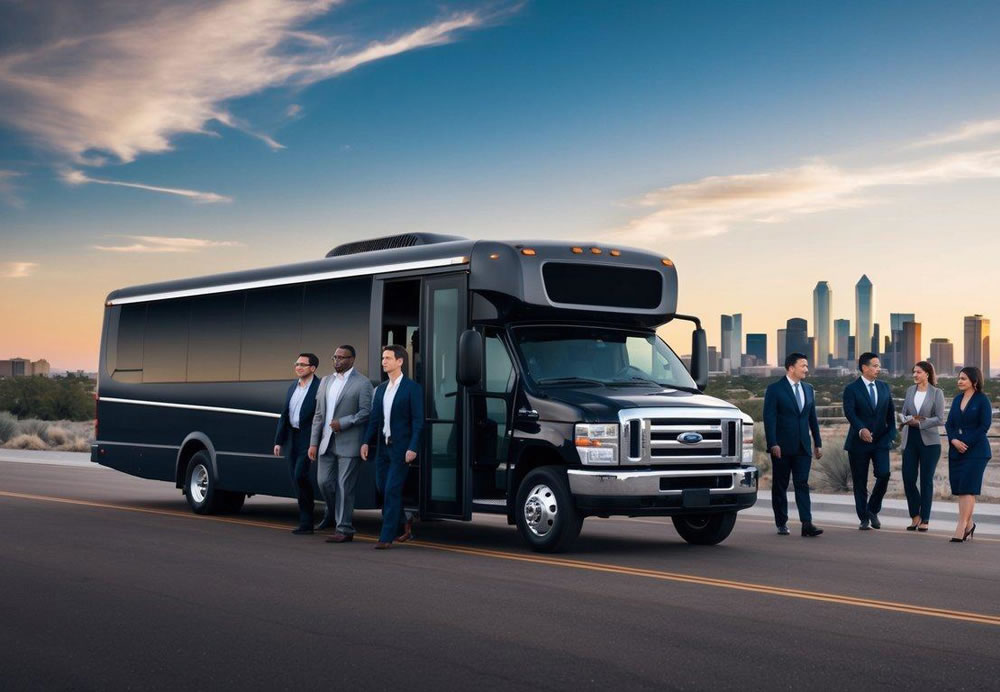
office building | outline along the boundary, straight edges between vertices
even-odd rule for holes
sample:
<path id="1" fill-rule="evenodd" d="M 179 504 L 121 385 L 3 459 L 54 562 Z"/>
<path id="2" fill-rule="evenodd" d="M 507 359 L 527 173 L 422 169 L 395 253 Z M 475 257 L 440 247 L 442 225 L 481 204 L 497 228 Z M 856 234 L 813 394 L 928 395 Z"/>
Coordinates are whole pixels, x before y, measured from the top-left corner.
<path id="1" fill-rule="evenodd" d="M 898 352 L 900 353 L 900 360 L 896 363 L 897 371 L 903 373 L 908 373 L 912 371 L 913 367 L 918 361 L 922 360 L 921 353 L 921 323 L 910 321 L 902 323 L 902 335 L 901 344 Z"/>
<path id="2" fill-rule="evenodd" d="M 862 275 L 855 287 L 856 316 L 855 325 L 855 345 L 859 355 L 870 348 L 874 331 L 874 313 L 875 309 L 874 286 L 866 275 Z"/>
<path id="3" fill-rule="evenodd" d="M 48 377 L 50 374 L 50 365 L 48 361 L 44 359 L 40 359 L 31 363 L 31 375 L 44 376 Z"/>
<path id="4" fill-rule="evenodd" d="M 802 353 L 809 357 L 808 338 L 808 322 L 803 318 L 791 318 L 786 321 L 786 354 L 795 352 Z"/>
<path id="5" fill-rule="evenodd" d="M 849 337 L 848 344 L 848 361 L 852 362 L 852 367 L 857 360 L 859 356 L 857 352 L 856 345 L 856 337 L 852 335 Z"/>
<path id="6" fill-rule="evenodd" d="M 989 321 L 980 314 L 964 317 L 964 365 L 979 367 L 982 371 L 985 378 L 990 378 L 990 356 Z"/>
<path id="7" fill-rule="evenodd" d="M 777 349 L 777 362 L 776 364 L 783 367 L 785 358 L 787 354 L 787 329 L 778 329 L 776 341 Z"/>
<path id="8" fill-rule="evenodd" d="M 742 362 L 743 344 L 742 317 L 741 313 L 732 314 L 732 335 L 731 360 L 733 370 L 737 370 Z"/>
<path id="9" fill-rule="evenodd" d="M 721 330 L 720 342 L 720 350 L 719 354 L 721 369 L 726 369 L 726 366 L 721 362 L 726 361 L 732 364 L 733 344 L 733 317 L 725 314 L 721 315 L 720 332 Z"/>
<path id="10" fill-rule="evenodd" d="M 767 363 L 767 335 L 763 333 L 746 334 L 746 354 L 755 357 L 758 365 L 763 365 Z"/>
<path id="11" fill-rule="evenodd" d="M 878 322 L 873 325 L 873 329 L 870 347 L 872 352 L 876 353 L 880 353 L 880 326 Z"/>
<path id="12" fill-rule="evenodd" d="M 720 372 L 720 361 L 718 349 L 711 345 L 708 349 L 709 371 L 712 372 Z"/>
<path id="13" fill-rule="evenodd" d="M 833 325 L 834 331 L 834 360 L 841 361 L 849 360 L 848 346 L 850 335 L 850 320 L 846 319 L 839 319 L 834 321 Z"/>
<path id="14" fill-rule="evenodd" d="M 930 361 L 934 366 L 938 374 L 947 376 L 954 373 L 954 350 L 953 345 L 948 338 L 932 338 L 930 345 Z"/>
<path id="15" fill-rule="evenodd" d="M 813 308 L 814 334 L 816 342 L 816 357 L 815 366 L 828 367 L 831 356 L 831 316 L 832 292 L 827 281 L 819 281 L 814 289 L 813 294 Z"/>

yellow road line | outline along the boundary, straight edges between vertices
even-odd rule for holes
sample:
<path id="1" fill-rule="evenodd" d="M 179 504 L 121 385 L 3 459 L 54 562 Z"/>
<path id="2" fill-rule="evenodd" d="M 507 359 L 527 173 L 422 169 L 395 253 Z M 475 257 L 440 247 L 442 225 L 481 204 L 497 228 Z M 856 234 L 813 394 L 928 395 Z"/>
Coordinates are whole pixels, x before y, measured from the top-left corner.
<path id="1" fill-rule="evenodd" d="M 982 624 L 1000 626 L 1000 615 L 995 615 L 922 606 L 911 604 L 759 584 L 649 569 L 547 556 L 468 547 L 416 540 L 406 543 L 407 547 L 419 548 L 555 567 L 614 574 L 758 593 L 768 595 L 800 599 Z M 5 491 L 0 491 L 2 497 L 134 512 L 283 530 L 288 531 L 288 525 L 254 520 L 198 515 L 188 512 L 155 509 L 75 499 Z M 357 539 L 369 542 L 376 541 L 375 537 L 356 533 Z"/>

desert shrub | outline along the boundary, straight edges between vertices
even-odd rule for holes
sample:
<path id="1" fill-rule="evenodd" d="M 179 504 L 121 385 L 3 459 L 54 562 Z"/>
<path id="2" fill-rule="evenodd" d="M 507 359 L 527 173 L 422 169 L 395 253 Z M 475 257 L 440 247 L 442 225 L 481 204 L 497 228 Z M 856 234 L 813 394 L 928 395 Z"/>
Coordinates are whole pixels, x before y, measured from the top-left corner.
<path id="1" fill-rule="evenodd" d="M 68 439 L 56 448 L 58 451 L 79 452 L 90 452 L 90 443 L 85 437 L 75 436 Z"/>
<path id="2" fill-rule="evenodd" d="M 818 473 L 813 476 L 816 481 L 817 489 L 823 492 L 831 492 L 840 493 L 852 491 L 852 478 L 848 454 L 842 447 L 842 442 L 838 441 L 834 444 L 824 445 L 822 458 L 813 462 Z"/>
<path id="3" fill-rule="evenodd" d="M 65 429 L 56 425 L 52 425 L 47 430 L 44 438 L 51 446 L 55 447 L 63 445 L 72 440 L 71 434 Z"/>
<path id="4" fill-rule="evenodd" d="M 38 435 L 19 434 L 4 444 L 4 448 L 39 451 L 48 450 L 48 446 Z"/>
<path id="5" fill-rule="evenodd" d="M 5 411 L 0 411 L 0 444 L 5 443 L 17 434 L 18 428 L 18 422 L 16 417 Z"/>
<path id="6" fill-rule="evenodd" d="M 18 420 L 18 430 L 21 435 L 36 436 L 42 439 L 43 441 L 47 439 L 48 431 L 50 427 L 50 423 L 36 419 Z"/>

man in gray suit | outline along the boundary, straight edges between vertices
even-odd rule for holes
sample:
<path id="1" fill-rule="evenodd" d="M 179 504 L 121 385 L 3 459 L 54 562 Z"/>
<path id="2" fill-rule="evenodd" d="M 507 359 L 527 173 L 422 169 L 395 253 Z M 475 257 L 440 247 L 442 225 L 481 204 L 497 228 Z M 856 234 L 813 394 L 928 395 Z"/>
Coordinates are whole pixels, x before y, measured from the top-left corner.
<path id="1" fill-rule="evenodd" d="M 335 496 L 333 517 L 336 523 L 336 532 L 326 542 L 342 543 L 353 540 L 354 530 L 352 519 L 356 486 L 360 462 L 359 454 L 363 436 L 370 413 L 374 388 L 366 376 L 354 370 L 355 350 L 353 346 L 344 345 L 337 348 L 333 357 L 335 372 L 323 378 L 319 386 L 308 454 L 310 459 L 318 461 L 317 478 L 319 487 L 327 505 L 326 515 L 318 528 L 325 528 L 330 522 L 331 499 Z"/>

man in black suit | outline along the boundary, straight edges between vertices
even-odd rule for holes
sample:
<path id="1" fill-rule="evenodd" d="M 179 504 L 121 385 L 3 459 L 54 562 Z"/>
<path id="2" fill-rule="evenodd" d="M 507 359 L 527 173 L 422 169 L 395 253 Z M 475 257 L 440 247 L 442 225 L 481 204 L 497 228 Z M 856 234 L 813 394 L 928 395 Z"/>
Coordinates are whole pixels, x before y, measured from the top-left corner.
<path id="1" fill-rule="evenodd" d="M 859 358 L 860 377 L 845 388 L 843 396 L 843 409 L 851 427 L 843 448 L 848 452 L 853 481 L 856 510 L 860 521 L 859 530 L 880 529 L 881 525 L 878 515 L 888 484 L 890 473 L 889 450 L 896 433 L 894 404 L 889 386 L 877 380 L 880 370 L 880 361 L 875 353 L 865 352 Z M 875 480 L 870 497 L 867 492 L 867 483 L 869 463 L 873 469 Z"/>
<path id="2" fill-rule="evenodd" d="M 314 499 L 312 483 L 310 477 L 310 461 L 308 455 L 319 381 L 314 375 L 319 363 L 318 357 L 311 353 L 301 353 L 296 359 L 294 366 L 297 379 L 290 386 L 286 394 L 286 401 L 277 425 L 273 454 L 280 457 L 284 446 L 284 456 L 288 460 L 292 484 L 295 490 L 299 508 L 299 526 L 291 532 L 297 535 L 313 534 L 313 519 Z"/>
<path id="3" fill-rule="evenodd" d="M 814 444 L 816 459 L 823 457 L 813 388 L 803 381 L 808 373 L 808 359 L 803 353 L 790 353 L 785 360 L 786 376 L 768 386 L 764 397 L 764 421 L 766 441 L 772 460 L 772 504 L 778 535 L 788 535 L 787 494 L 790 475 L 793 479 L 796 504 L 802 525 L 801 536 L 812 537 L 818 536 L 824 532 L 812 523 L 808 481 Z"/>

